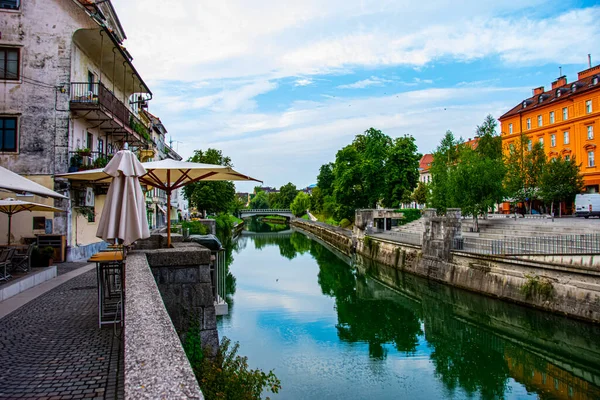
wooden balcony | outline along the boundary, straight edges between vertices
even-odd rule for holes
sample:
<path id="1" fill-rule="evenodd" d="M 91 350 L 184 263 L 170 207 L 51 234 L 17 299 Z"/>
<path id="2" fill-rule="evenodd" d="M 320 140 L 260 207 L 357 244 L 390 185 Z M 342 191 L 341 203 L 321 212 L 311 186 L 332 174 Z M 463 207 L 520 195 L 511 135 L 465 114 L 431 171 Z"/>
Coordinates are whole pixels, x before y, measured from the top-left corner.
<path id="1" fill-rule="evenodd" d="M 113 136 L 113 141 L 118 142 L 126 142 L 135 147 L 146 147 L 149 145 L 155 145 L 151 138 L 149 129 L 132 113 L 127 105 L 121 101 L 107 88 L 101 82 L 89 83 L 72 83 L 70 95 L 70 110 L 79 116 L 93 123 L 100 129 L 108 134 Z"/>

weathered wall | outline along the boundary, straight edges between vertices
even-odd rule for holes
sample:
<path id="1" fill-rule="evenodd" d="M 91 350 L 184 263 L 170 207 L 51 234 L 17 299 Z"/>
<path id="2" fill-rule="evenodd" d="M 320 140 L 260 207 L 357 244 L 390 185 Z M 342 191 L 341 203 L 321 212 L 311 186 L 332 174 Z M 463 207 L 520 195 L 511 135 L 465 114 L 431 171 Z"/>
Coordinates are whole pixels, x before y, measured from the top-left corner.
<path id="1" fill-rule="evenodd" d="M 199 324 L 202 345 L 216 351 L 219 343 L 216 325 L 216 318 L 210 273 L 211 251 L 195 243 L 176 243 L 172 249 L 141 250 L 146 256 L 167 310 L 176 329 L 181 337 L 185 338 L 192 322 L 196 320 Z"/>
<path id="2" fill-rule="evenodd" d="M 426 233 L 423 248 L 372 237 L 356 241 L 356 252 L 363 256 L 386 265 L 420 276 L 491 296 L 595 322 L 600 322 L 600 269 L 593 267 L 580 267 L 573 265 L 565 265 L 472 254 L 449 250 L 440 237 L 444 232 L 453 235 L 456 227 L 452 221 L 441 221 L 437 216 L 435 222 Z M 304 222 L 298 226 L 311 232 L 339 248 L 345 246 L 345 252 L 351 251 L 351 245 L 348 241 L 332 243 L 330 238 L 337 235 L 320 226 L 307 229 L 310 223 Z"/>
<path id="3" fill-rule="evenodd" d="M 313 223 L 310 223 L 304 220 L 295 219 L 290 222 L 290 224 L 308 231 L 314 234 L 333 246 L 344 254 L 348 255 L 352 253 L 353 244 L 351 237 L 342 234 L 335 231 Z"/>

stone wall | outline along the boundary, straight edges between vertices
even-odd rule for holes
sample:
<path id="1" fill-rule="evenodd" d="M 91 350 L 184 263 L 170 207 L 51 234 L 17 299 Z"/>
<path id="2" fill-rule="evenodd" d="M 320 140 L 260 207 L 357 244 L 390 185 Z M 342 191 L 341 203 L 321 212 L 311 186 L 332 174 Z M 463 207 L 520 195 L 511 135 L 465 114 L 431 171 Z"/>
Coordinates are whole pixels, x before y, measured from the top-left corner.
<path id="1" fill-rule="evenodd" d="M 305 220 L 295 219 L 289 223 L 294 226 L 299 227 L 316 235 L 346 255 L 350 255 L 354 246 L 353 243 L 352 237 L 336 231 L 332 227 L 328 228 L 315 223 L 311 223 Z"/>
<path id="2" fill-rule="evenodd" d="M 213 293 L 210 273 L 211 251 L 195 243 L 174 243 L 171 249 L 141 250 L 146 256 L 166 308 L 179 335 L 183 341 L 194 319 L 199 324 L 201 340 L 203 346 L 215 352 L 219 344 Z"/>
<path id="3" fill-rule="evenodd" d="M 595 266 L 552 263 L 539 260 L 529 260 L 473 254 L 451 250 L 452 240 L 460 239 L 460 213 L 455 210 L 449 210 L 447 216 L 441 217 L 430 211 L 425 213 L 426 220 L 423 247 L 399 243 L 394 241 L 371 237 L 366 240 L 356 240 L 354 245 L 356 253 L 380 263 L 417 275 L 472 291 L 534 307 L 594 322 L 600 322 L 600 269 Z M 305 221 L 298 226 L 311 232 L 343 251 L 348 252 L 352 250 L 352 240 L 340 241 L 338 235 L 323 226 L 304 228 L 311 223 Z M 332 236 L 337 241 L 331 242 Z"/>
<path id="4" fill-rule="evenodd" d="M 204 399 L 203 395 L 163 302 L 145 254 L 141 253 L 130 253 L 127 258 L 126 274 L 125 323 L 124 343 L 125 359 L 124 371 L 125 381 L 125 398 L 132 399 L 167 398 Z"/>

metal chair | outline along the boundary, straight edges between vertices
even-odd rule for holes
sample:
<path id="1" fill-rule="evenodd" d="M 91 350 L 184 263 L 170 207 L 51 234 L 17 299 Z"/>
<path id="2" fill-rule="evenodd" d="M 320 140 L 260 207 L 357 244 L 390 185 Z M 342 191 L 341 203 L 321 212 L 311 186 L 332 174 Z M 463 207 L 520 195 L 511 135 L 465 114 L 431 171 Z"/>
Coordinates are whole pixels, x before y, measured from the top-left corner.
<path id="1" fill-rule="evenodd" d="M 13 256 L 11 272 L 20 271 L 18 272 L 23 272 L 27 273 L 31 271 L 31 260 L 32 254 L 35 244 L 30 244 L 25 254 L 20 255 L 16 254 Z"/>
<path id="2" fill-rule="evenodd" d="M 0 268 L 4 271 L 0 276 L 0 281 L 5 281 L 13 277 L 7 271 L 7 267 L 12 266 L 12 259 L 15 252 L 15 248 L 11 248 L 5 249 L 0 254 Z"/>

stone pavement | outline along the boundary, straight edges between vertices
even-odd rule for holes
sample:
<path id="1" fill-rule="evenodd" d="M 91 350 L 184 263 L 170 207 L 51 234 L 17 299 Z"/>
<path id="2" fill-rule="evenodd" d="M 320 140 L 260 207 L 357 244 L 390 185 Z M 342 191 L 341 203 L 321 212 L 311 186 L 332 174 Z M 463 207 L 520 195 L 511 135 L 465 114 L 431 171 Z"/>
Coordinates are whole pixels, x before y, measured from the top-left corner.
<path id="1" fill-rule="evenodd" d="M 121 330 L 108 327 L 98 328 L 96 276 L 95 270 L 91 270 L 70 280 L 24 305 L 0 320 L 0 399 L 70 399 L 89 398 L 110 399 L 123 398 L 123 355 Z"/>

